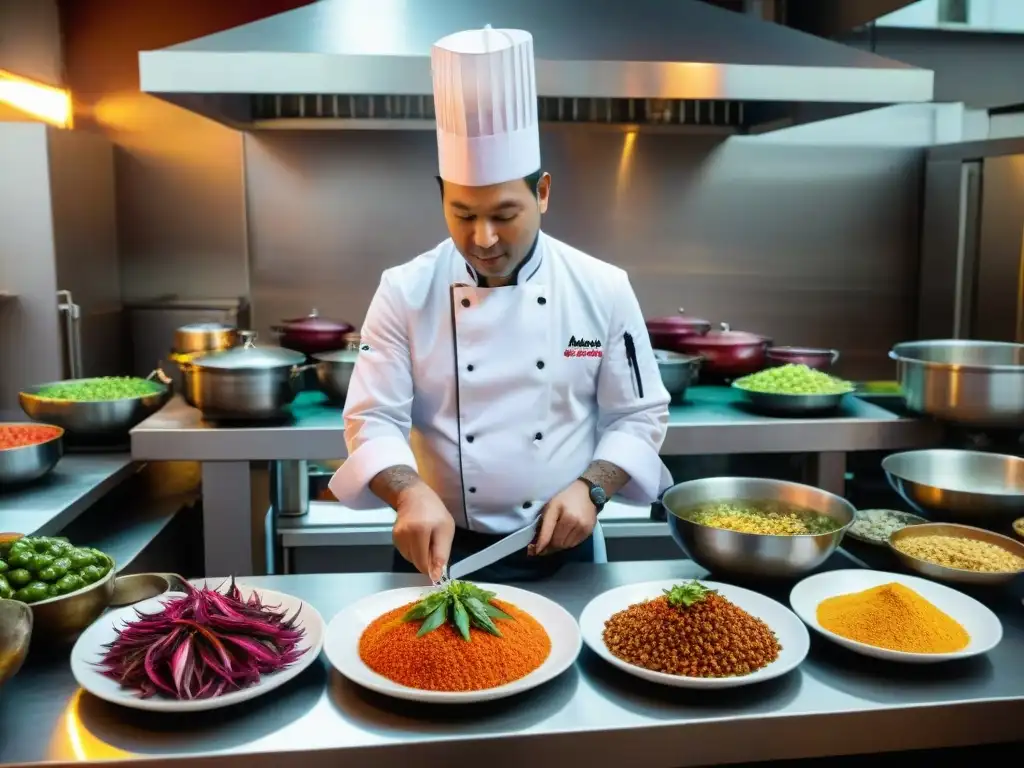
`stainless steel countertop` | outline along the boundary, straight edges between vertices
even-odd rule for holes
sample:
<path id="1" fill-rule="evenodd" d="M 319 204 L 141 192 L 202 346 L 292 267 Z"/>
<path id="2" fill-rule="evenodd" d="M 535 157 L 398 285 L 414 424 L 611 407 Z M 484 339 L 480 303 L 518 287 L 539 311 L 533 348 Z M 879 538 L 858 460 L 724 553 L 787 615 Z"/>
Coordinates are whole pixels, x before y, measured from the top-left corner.
<path id="1" fill-rule="evenodd" d="M 688 391 L 686 403 L 671 408 L 668 434 L 661 452 L 664 456 L 745 453 L 836 452 L 909 448 L 934 445 L 941 436 L 941 428 L 930 422 L 902 417 L 857 397 L 848 397 L 841 412 L 824 418 L 779 418 L 757 415 L 744 407 L 736 393 L 727 387 L 698 386 Z M 293 406 L 293 420 L 287 424 L 245 427 L 212 425 L 203 420 L 199 411 L 177 398 L 131 431 L 132 455 L 137 459 L 156 460 L 236 461 L 259 460 L 336 459 L 346 456 L 341 409 L 327 404 L 319 393 L 301 393 Z"/>
<path id="2" fill-rule="evenodd" d="M 124 453 L 108 454 L 66 454 L 49 475 L 36 483 L 14 490 L 0 490 L 0 531 L 15 532 L 31 535 L 51 535 L 58 532 L 99 499 L 138 469 L 131 456 Z"/>
<path id="3" fill-rule="evenodd" d="M 809 658 L 785 678 L 731 691 L 686 691 L 647 684 L 614 670 L 585 650 L 574 668 L 544 687 L 512 699 L 465 708 L 425 707 L 363 692 L 320 662 L 283 688 L 256 701 L 214 712 L 175 717 L 116 708 L 77 691 L 65 656 L 49 661 L 33 658 L 0 695 L 0 762 L 70 765 L 85 761 L 150 759 L 153 766 L 232 766 L 258 768 L 286 765 L 382 768 L 465 763 L 537 768 L 575 765 L 686 766 L 990 743 L 1019 738 L 1024 707 L 1024 617 L 1019 596 L 1002 591 L 990 601 L 1003 620 L 1006 630 L 1002 644 L 984 657 L 950 665 L 900 666 L 861 657 L 814 637 Z M 570 566 L 551 579 L 528 587 L 555 599 L 577 616 L 590 597 L 616 585 L 654 579 L 703 577 L 703 571 L 687 561 Z M 312 603 L 327 620 L 348 604 L 376 591 L 423 582 L 417 577 L 377 573 L 250 578 L 246 582 L 288 592 Z M 829 567 L 850 567 L 851 561 L 838 553 Z M 771 594 L 784 600 L 788 589 Z"/>

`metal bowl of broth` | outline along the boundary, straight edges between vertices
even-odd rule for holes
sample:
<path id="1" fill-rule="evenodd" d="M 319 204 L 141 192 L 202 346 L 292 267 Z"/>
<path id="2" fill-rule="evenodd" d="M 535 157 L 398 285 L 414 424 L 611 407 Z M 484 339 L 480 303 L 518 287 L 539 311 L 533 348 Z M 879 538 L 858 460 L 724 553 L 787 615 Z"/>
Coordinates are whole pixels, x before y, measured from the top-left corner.
<path id="1" fill-rule="evenodd" d="M 667 490 L 662 498 L 671 535 L 677 544 L 689 558 L 712 573 L 744 577 L 795 578 L 803 576 L 819 567 L 835 552 L 855 517 L 855 508 L 843 498 L 814 487 L 793 482 L 759 478 L 715 477 L 680 483 Z M 791 527 L 802 532 L 783 534 L 746 532 L 708 524 L 707 520 L 717 514 L 727 515 L 734 510 L 737 516 L 760 515 L 792 518 L 796 521 Z"/>

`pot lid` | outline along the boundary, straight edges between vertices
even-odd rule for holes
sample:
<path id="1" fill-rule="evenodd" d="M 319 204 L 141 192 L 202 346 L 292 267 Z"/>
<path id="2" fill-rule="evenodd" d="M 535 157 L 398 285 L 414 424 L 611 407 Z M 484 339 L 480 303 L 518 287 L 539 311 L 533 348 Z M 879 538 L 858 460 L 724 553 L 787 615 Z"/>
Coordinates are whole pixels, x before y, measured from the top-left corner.
<path id="1" fill-rule="evenodd" d="M 227 370 L 265 370 L 284 367 L 291 367 L 305 362 L 305 355 L 301 353 L 279 347 L 262 347 L 254 345 L 252 337 L 248 337 L 244 346 L 221 351 L 204 354 L 194 360 L 193 365 L 199 368 Z"/>
<path id="2" fill-rule="evenodd" d="M 283 329 L 285 333 L 310 331 L 314 332 L 351 333 L 355 328 L 350 324 L 332 320 L 328 318 L 321 317 L 315 307 L 306 317 L 287 319 L 282 322 Z"/>
<path id="3" fill-rule="evenodd" d="M 331 363 L 354 363 L 357 359 L 359 354 L 359 350 L 335 350 L 330 352 L 319 353 L 312 356 L 315 360 Z"/>
<path id="4" fill-rule="evenodd" d="M 677 315 L 653 318 L 646 320 L 646 325 L 649 331 L 664 332 L 670 332 L 686 330 L 691 330 L 695 328 L 709 328 L 710 324 L 707 320 L 685 315 L 684 309 L 680 308 Z"/>
<path id="5" fill-rule="evenodd" d="M 694 346 L 712 347 L 721 347 L 742 346 L 756 344 L 764 344 L 769 341 L 766 337 L 743 331 L 733 331 L 727 323 L 721 323 L 721 329 L 709 332 L 702 336 L 695 336 L 682 339 L 681 342 Z"/>
<path id="6" fill-rule="evenodd" d="M 233 331 L 238 330 L 233 326 L 216 322 L 198 322 L 184 325 L 178 328 L 178 332 L 187 333 L 211 333 L 227 331 Z"/>

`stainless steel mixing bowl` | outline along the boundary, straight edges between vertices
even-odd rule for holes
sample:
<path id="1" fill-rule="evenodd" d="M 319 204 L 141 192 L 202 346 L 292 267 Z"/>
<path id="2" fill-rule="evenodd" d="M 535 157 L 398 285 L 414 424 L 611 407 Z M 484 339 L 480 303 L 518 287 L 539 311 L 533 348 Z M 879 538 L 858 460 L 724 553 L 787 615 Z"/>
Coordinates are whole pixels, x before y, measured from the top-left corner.
<path id="1" fill-rule="evenodd" d="M 316 375 L 319 388 L 333 403 L 344 404 L 359 351 L 346 349 L 315 354 L 311 356 L 316 360 Z"/>
<path id="2" fill-rule="evenodd" d="M 1024 544 L 1013 539 L 977 527 L 953 524 L 931 523 L 905 528 L 894 532 L 889 538 L 889 547 L 905 567 L 926 577 L 941 581 L 962 584 L 993 586 L 1007 583 L 1022 573 L 1022 570 L 1003 572 L 980 572 L 948 567 L 912 556 L 899 550 L 896 546 L 897 542 L 921 536 L 947 536 L 970 539 L 985 542 L 1001 548 L 1019 557 L 1024 558 Z"/>
<path id="3" fill-rule="evenodd" d="M 662 499 L 672 538 L 692 560 L 715 574 L 788 578 L 801 576 L 822 565 L 837 548 L 855 516 L 855 508 L 843 498 L 811 486 L 785 481 L 755 478 L 715 477 L 680 483 L 667 490 Z M 744 533 L 697 524 L 681 516 L 687 510 L 704 503 L 729 501 L 762 502 L 768 501 L 781 502 L 831 517 L 839 526 L 835 531 L 823 534 L 788 536 Z"/>
<path id="4" fill-rule="evenodd" d="M 677 404 L 684 400 L 686 390 L 697 381 L 702 358 L 664 350 L 654 350 L 663 384 L 671 397 L 671 402 Z"/>
<path id="5" fill-rule="evenodd" d="M 909 409 L 950 422 L 979 427 L 998 428 L 1024 428 L 1024 344 L 967 340 L 932 340 L 897 344 L 889 354 L 897 362 L 898 378 Z"/>
<path id="6" fill-rule="evenodd" d="M 994 517 L 1017 516 L 1024 512 L 1024 459 L 1013 456 L 963 450 L 935 449 L 904 452 L 890 455 L 883 460 L 882 467 L 892 487 L 917 511 L 936 518 L 961 519 L 990 516 Z"/>
<path id="7" fill-rule="evenodd" d="M 112 566 L 110 570 L 103 579 L 66 595 L 51 598 L 30 604 L 34 619 L 34 634 L 36 643 L 51 646 L 57 646 L 70 643 L 87 627 L 100 616 L 111 603 L 114 594 L 116 566 Z"/>
<path id="8" fill-rule="evenodd" d="M 21 667 L 28 653 L 33 629 L 33 613 L 23 602 L 7 599 L 0 599 L 0 686 L 17 673 Z"/>
<path id="9" fill-rule="evenodd" d="M 832 394 L 790 394 L 757 392 L 738 386 L 734 383 L 733 388 L 739 392 L 753 409 L 765 414 L 784 416 L 793 416 L 816 415 L 837 410 L 841 405 L 848 392 Z"/>
<path id="10" fill-rule="evenodd" d="M 74 436 L 104 436 L 125 435 L 136 425 L 163 407 L 172 395 L 162 372 L 153 372 L 161 389 L 152 395 L 108 401 L 82 401 L 56 400 L 38 397 L 37 393 L 45 387 L 69 382 L 53 382 L 32 386 L 19 394 L 19 402 L 25 413 L 34 420 L 59 426 Z"/>
<path id="11" fill-rule="evenodd" d="M 39 479 L 49 473 L 63 456 L 63 440 L 64 430 L 59 427 L 54 427 L 60 431 L 56 436 L 44 442 L 7 449 L 0 449 L 0 487 L 28 483 Z M 11 426 L 51 426 L 46 425 L 19 423 L 2 423 L 0 428 Z"/>

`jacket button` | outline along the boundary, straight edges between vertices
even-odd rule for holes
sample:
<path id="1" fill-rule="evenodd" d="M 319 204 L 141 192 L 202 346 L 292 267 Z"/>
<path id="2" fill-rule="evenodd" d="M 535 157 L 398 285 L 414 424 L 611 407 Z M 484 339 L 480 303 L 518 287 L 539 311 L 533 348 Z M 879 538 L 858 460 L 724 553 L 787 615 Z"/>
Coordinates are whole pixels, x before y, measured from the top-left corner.
<path id="1" fill-rule="evenodd" d="M 468 489 L 469 493 L 473 494 L 477 491 L 476 487 L 469 487 Z"/>
<path id="2" fill-rule="evenodd" d="M 474 440 L 474 436 L 472 435 L 468 435 L 466 436 L 466 440 L 468 443 L 472 443 Z"/>
<path id="3" fill-rule="evenodd" d="M 523 503 L 522 507 L 524 508 L 522 509 L 530 509 L 532 506 L 532 502 L 528 501 Z"/>
<path id="4" fill-rule="evenodd" d="M 537 302 L 540 305 L 545 305 L 547 301 L 545 297 L 538 297 Z"/>
<path id="5" fill-rule="evenodd" d="M 541 432 L 537 432 L 534 437 L 535 440 L 538 441 L 542 440 L 543 436 Z"/>
<path id="6" fill-rule="evenodd" d="M 537 361 L 536 366 L 538 369 L 542 369 L 546 366 L 545 365 L 544 361 L 540 360 L 541 361 Z"/>
<path id="7" fill-rule="evenodd" d="M 469 307 L 470 305 L 470 300 L 467 298 L 463 298 L 461 301 L 462 306 L 465 307 Z"/>
<path id="8" fill-rule="evenodd" d="M 467 366 L 467 371 L 472 372 L 474 369 L 474 365 L 470 364 L 468 365 Z"/>

